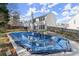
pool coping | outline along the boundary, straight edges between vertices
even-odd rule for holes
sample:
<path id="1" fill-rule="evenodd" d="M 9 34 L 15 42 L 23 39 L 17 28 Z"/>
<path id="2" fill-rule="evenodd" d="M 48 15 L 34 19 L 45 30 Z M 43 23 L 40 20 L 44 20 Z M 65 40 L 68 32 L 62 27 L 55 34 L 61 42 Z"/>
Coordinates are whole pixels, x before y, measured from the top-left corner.
<path id="1" fill-rule="evenodd" d="M 14 32 L 9 32 L 11 33 L 7 33 L 7 35 L 14 49 L 15 47 L 16 51 L 16 52 L 18 56 L 29 56 L 30 54 L 26 49 L 22 47 L 17 45 L 9 34 Z"/>

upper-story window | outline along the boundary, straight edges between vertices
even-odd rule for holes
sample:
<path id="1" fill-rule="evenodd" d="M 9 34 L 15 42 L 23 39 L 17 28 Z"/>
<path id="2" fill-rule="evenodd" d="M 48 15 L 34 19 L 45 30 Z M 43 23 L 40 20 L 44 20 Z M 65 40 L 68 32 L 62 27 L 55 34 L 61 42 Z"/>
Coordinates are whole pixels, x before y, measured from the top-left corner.
<path id="1" fill-rule="evenodd" d="M 41 18 L 44 20 L 45 20 L 45 17 Z"/>
<path id="2" fill-rule="evenodd" d="M 39 21 L 41 21 L 45 20 L 45 17 L 41 17 L 40 16 Z"/>
<path id="3" fill-rule="evenodd" d="M 33 19 L 33 23 L 36 22 L 36 19 Z"/>

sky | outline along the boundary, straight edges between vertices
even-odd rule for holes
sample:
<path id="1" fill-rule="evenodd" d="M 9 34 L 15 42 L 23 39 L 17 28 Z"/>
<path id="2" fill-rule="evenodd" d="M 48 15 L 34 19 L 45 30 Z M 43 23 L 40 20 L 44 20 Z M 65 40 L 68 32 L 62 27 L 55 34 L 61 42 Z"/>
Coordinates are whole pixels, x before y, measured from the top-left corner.
<path id="1" fill-rule="evenodd" d="M 78 13 L 79 13 L 79 3 L 9 3 L 7 7 L 8 7 L 9 11 L 17 11 L 19 13 L 22 20 L 26 20 L 27 17 L 27 19 L 31 18 L 30 15 L 31 17 L 31 12 L 33 12 L 34 17 L 36 17 L 44 15 L 48 13 L 52 13 L 55 14 L 55 15 L 57 19 L 57 23 L 62 23 L 60 22 L 64 23 L 67 22 Z"/>

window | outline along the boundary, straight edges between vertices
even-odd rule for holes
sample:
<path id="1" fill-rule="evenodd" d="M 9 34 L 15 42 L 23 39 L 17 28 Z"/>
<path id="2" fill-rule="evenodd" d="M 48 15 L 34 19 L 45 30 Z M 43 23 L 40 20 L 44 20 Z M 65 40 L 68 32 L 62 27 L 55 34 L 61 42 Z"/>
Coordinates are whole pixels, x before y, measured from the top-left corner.
<path id="1" fill-rule="evenodd" d="M 33 19 L 33 23 L 36 22 L 36 19 Z"/>
<path id="2" fill-rule="evenodd" d="M 39 24 L 39 29 L 41 29 L 41 26 Z"/>
<path id="3" fill-rule="evenodd" d="M 45 29 L 45 25 L 42 25 L 42 29 Z"/>
<path id="4" fill-rule="evenodd" d="M 45 25 L 41 25 L 40 24 L 39 29 L 45 29 Z"/>
<path id="5" fill-rule="evenodd" d="M 40 17 L 39 20 L 41 21 L 45 20 L 45 17 Z"/>
<path id="6" fill-rule="evenodd" d="M 36 26 L 34 26 L 34 29 L 36 29 Z"/>
<path id="7" fill-rule="evenodd" d="M 45 17 L 43 17 L 42 20 L 45 20 Z"/>
<path id="8" fill-rule="evenodd" d="M 39 20 L 40 21 L 43 19 L 40 17 Z"/>

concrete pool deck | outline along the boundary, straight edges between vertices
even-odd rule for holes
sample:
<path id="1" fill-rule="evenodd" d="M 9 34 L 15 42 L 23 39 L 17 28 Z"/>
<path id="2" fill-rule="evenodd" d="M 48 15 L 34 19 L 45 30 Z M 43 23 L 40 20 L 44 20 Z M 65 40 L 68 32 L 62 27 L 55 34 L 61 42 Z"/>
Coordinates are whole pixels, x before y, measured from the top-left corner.
<path id="1" fill-rule="evenodd" d="M 72 48 L 73 51 L 71 52 L 64 52 L 52 54 L 47 54 L 47 56 L 78 56 L 79 54 L 79 44 L 77 42 L 70 40 L 69 40 L 71 44 Z M 16 52 L 18 56 L 39 56 L 39 54 L 30 54 L 26 49 L 22 47 L 17 45 L 12 38 L 8 35 L 9 33 L 6 35 L 9 37 L 10 41 L 15 49 L 16 49 Z M 40 56 L 43 56 L 41 53 Z M 45 56 L 46 56 L 46 55 L 45 54 Z"/>

